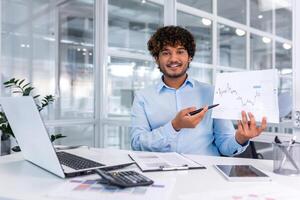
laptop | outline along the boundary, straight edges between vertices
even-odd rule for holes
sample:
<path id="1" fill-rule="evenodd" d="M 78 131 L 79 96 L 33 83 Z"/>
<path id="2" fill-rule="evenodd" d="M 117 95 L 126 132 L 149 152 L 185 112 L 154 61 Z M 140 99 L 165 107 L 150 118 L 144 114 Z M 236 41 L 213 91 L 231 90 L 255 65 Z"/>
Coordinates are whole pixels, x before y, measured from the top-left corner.
<path id="1" fill-rule="evenodd" d="M 31 96 L 23 96 L 21 97 L 0 97 L 0 104 L 5 114 L 20 147 L 23 155 L 24 159 L 58 176 L 64 178 L 94 173 L 93 169 L 100 169 L 109 170 L 122 168 L 133 164 L 133 162 L 126 160 L 116 162 L 114 161 L 119 159 L 111 159 L 111 155 L 108 155 L 107 152 L 85 149 L 84 148 L 80 149 L 64 151 L 56 151 L 51 142 L 48 133 L 33 99 Z"/>

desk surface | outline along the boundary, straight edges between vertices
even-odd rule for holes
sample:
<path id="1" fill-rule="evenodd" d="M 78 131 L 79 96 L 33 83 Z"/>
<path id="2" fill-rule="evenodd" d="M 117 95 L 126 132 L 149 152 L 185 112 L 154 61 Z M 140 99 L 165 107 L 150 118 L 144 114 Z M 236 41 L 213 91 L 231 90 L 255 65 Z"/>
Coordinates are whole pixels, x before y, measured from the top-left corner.
<path id="1" fill-rule="evenodd" d="M 275 193 L 281 186 L 284 188 L 288 187 L 299 191 L 300 183 L 300 176 L 285 176 L 272 173 L 273 162 L 269 160 L 260 160 L 237 158 L 218 157 L 194 155 L 188 155 L 191 159 L 204 165 L 208 168 L 204 170 L 187 170 L 181 171 L 151 172 L 144 174 L 154 180 L 158 179 L 173 180 L 174 185 L 168 199 L 176 200 L 189 199 L 210 199 L 209 197 L 201 198 L 205 193 L 209 194 L 235 190 L 238 191 L 245 190 L 250 192 L 256 188 L 267 189 L 269 190 L 273 188 Z M 0 199 L 4 198 L 11 199 L 42 199 L 41 196 L 52 189 L 56 188 L 56 185 L 67 181 L 47 172 L 40 168 L 24 160 L 21 153 L 14 154 L 0 157 Z M 251 164 L 267 173 L 272 178 L 272 182 L 228 182 L 214 167 L 215 164 Z M 98 151 L 105 151 L 120 156 L 124 156 L 124 159 L 127 159 L 128 151 L 103 149 L 95 149 Z M 138 170 L 135 165 L 127 168 L 129 170 L 135 169 Z M 300 200 L 300 190 L 298 194 Z M 140 199 L 143 199 L 142 195 Z"/>

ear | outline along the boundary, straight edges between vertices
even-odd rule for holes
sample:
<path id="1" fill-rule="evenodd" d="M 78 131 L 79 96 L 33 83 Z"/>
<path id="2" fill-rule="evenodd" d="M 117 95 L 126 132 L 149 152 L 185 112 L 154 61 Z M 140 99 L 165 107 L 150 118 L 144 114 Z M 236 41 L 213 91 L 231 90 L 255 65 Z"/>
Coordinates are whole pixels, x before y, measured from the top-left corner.
<path id="1" fill-rule="evenodd" d="M 191 62 L 193 58 L 194 57 L 189 57 L 189 61 L 187 62 Z"/>
<path id="2" fill-rule="evenodd" d="M 154 57 L 156 64 L 159 64 L 159 60 L 157 55 L 156 57 Z"/>

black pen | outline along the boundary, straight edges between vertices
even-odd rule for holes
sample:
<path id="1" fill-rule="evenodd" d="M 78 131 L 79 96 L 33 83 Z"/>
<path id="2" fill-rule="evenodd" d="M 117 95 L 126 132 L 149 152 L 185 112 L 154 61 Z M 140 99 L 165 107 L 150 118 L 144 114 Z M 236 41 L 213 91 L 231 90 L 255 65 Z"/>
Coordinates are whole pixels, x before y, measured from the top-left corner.
<path id="1" fill-rule="evenodd" d="M 194 115 L 202 111 L 204 108 L 199 108 L 201 109 L 198 109 L 189 113 L 189 115 Z M 209 106 L 208 105 L 208 109 L 214 108 L 215 107 L 219 105 L 220 104 L 214 104 Z"/>

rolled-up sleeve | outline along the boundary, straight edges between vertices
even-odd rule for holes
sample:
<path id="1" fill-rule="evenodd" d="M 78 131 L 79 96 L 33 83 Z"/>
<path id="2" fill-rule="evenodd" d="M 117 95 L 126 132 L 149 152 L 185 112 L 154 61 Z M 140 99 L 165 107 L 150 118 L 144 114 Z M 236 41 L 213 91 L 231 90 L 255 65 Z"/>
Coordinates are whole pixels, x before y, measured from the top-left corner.
<path id="1" fill-rule="evenodd" d="M 163 125 L 157 128 L 152 130 L 149 123 L 145 110 L 145 104 L 142 97 L 138 92 L 135 96 L 131 112 L 131 128 L 130 132 L 131 138 L 131 146 L 133 150 L 146 151 L 157 151 L 164 152 L 173 151 L 176 147 L 176 143 L 177 133 L 174 129 L 170 121 Z"/>
<path id="2" fill-rule="evenodd" d="M 214 119 L 213 124 L 213 126 L 215 141 L 214 141 L 219 151 L 222 155 L 231 156 L 239 154 L 243 152 L 247 147 L 249 143 L 248 141 L 246 144 L 241 145 L 236 141 L 235 136 L 235 130 L 233 126 L 233 123 L 229 120 L 218 119 Z"/>

